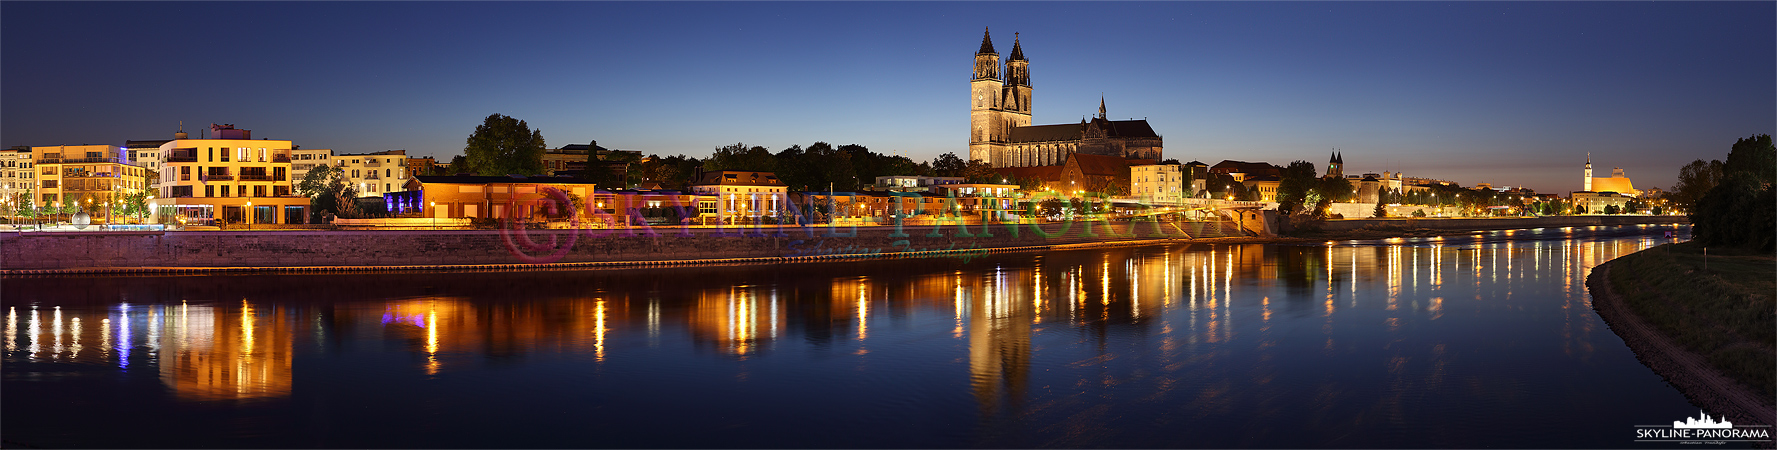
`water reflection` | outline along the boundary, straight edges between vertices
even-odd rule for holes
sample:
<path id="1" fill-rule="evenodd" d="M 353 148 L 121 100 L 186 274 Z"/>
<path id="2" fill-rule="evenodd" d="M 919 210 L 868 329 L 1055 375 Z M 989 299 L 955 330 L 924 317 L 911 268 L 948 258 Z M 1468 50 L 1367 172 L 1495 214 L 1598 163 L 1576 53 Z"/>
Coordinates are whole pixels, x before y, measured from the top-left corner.
<path id="1" fill-rule="evenodd" d="M 960 395 L 978 420 L 900 446 L 1268 446 L 1385 445 L 1387 441 L 1339 441 L 1357 430 L 1387 438 L 1475 414 L 1544 408 L 1554 419 L 1575 412 L 1534 400 L 1555 393 L 1544 386 L 1597 383 L 1599 361 L 1632 363 L 1591 311 L 1583 280 L 1596 263 L 1666 241 L 1597 235 L 1605 230 L 1553 230 L 1301 245 L 1183 245 L 993 256 L 970 263 L 925 260 L 713 268 L 501 273 L 89 279 L 25 278 L 5 283 L 7 384 L 14 388 L 14 363 L 98 364 L 121 373 L 146 370 L 180 400 L 262 400 L 294 397 L 295 361 L 316 361 L 309 371 L 376 370 L 380 379 L 414 383 L 463 375 L 511 381 L 503 370 L 551 370 L 515 384 L 543 383 L 556 393 L 533 401 L 599 418 L 603 411 L 696 404 L 672 395 L 689 371 L 768 385 L 779 379 L 784 403 L 826 404 L 805 390 L 861 378 L 883 386 L 856 393 L 881 415 L 860 423 L 923 415 Z M 1293 432 L 1178 442 L 1179 429 L 1280 427 Z M 610 387 L 628 373 L 621 390 L 653 392 L 646 400 L 601 393 L 594 412 L 558 398 Z M 398 368 L 353 368 L 327 360 L 369 354 Z M 916 401 L 889 394 L 899 382 L 930 394 Z M 1540 368 L 1511 363 L 1526 353 L 1538 355 Z M 376 389 L 408 393 L 416 387 L 392 382 Z M 1145 414 L 1168 419 L 1136 423 L 1116 419 Z M 816 446 L 857 446 L 863 442 L 838 440 Z M 1196 422 L 1158 426 L 1176 416 Z M 688 423 L 699 430 L 727 425 Z M 1576 402 L 1588 409 L 1606 400 Z"/>

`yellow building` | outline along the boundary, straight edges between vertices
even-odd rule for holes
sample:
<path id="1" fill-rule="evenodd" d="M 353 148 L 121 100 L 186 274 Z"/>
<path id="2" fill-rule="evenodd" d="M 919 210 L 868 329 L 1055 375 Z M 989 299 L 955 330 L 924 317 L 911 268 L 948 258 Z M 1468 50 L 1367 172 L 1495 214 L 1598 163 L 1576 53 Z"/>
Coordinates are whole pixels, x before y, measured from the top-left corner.
<path id="1" fill-rule="evenodd" d="M 81 145 L 77 146 L 54 146 L 32 147 L 31 157 L 36 178 L 34 193 L 35 206 L 54 204 L 64 206 L 77 203 L 95 217 L 95 223 L 104 219 L 108 205 L 115 210 L 120 210 L 123 197 L 147 190 L 146 169 L 132 164 L 123 148 L 111 145 Z"/>
<path id="2" fill-rule="evenodd" d="M 787 200 L 787 186 L 776 177 L 774 172 L 734 170 L 705 171 L 690 188 L 693 194 L 718 196 L 712 211 L 700 202 L 700 211 L 702 215 L 715 214 L 725 224 L 753 223 L 756 218 L 776 218 Z"/>
<path id="3" fill-rule="evenodd" d="M 184 132 L 176 133 L 174 139 L 162 145 L 159 193 L 148 203 L 161 223 L 195 225 L 251 224 L 298 224 L 307 222 L 309 199 L 294 192 L 291 171 L 291 140 L 251 140 L 250 130 L 237 129 L 231 125 L 212 125 L 211 136 L 205 139 L 192 139 Z"/>

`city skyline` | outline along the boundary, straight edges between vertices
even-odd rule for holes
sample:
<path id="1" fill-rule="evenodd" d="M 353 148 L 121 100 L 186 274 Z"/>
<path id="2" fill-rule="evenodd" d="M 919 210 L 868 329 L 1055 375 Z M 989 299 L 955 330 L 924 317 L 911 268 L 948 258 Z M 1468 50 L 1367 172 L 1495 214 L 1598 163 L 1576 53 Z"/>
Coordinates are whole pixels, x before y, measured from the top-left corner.
<path id="1" fill-rule="evenodd" d="M 4 3 L 2 146 L 120 144 L 129 139 L 168 139 L 181 120 L 194 133 L 212 123 L 232 123 L 265 137 L 348 154 L 405 148 L 411 156 L 452 157 L 480 119 L 497 112 L 528 121 L 554 147 L 597 140 L 604 147 L 705 158 L 715 147 L 740 142 L 776 150 L 823 140 L 926 161 L 945 152 L 967 155 L 967 76 L 984 26 L 1005 54 L 1016 32 L 1030 61 L 1036 124 L 1068 123 L 1095 113 L 1101 95 L 1112 119 L 1147 119 L 1168 142 L 1164 157 L 1186 160 L 1311 161 L 1322 171 L 1334 147 L 1346 156 L 1348 174 L 1389 171 L 1474 184 L 1525 186 L 1549 194 L 1578 190 L 1586 152 L 1601 171 L 1621 166 L 1640 188 L 1672 186 L 1680 166 L 1693 159 L 1723 159 L 1735 138 L 1771 133 L 1777 120 L 1774 3 L 911 3 L 220 3 Z M 190 24 L 143 28 L 144 23 Z"/>

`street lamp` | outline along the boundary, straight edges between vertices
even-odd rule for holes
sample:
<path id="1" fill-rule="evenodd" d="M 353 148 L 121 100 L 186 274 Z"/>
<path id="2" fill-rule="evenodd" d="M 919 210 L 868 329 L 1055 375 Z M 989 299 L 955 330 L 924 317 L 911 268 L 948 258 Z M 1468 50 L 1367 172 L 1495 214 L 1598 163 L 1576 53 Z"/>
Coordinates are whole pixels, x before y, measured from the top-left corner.
<path id="1" fill-rule="evenodd" d="M 430 215 L 433 215 L 433 221 L 434 229 L 437 230 L 436 221 L 437 215 L 435 210 L 436 208 L 436 202 L 434 201 L 429 203 L 432 210 Z"/>
<path id="2" fill-rule="evenodd" d="M 253 208 L 251 200 L 246 202 L 247 212 L 246 210 L 246 221 L 250 232 L 251 228 L 253 219 Z"/>

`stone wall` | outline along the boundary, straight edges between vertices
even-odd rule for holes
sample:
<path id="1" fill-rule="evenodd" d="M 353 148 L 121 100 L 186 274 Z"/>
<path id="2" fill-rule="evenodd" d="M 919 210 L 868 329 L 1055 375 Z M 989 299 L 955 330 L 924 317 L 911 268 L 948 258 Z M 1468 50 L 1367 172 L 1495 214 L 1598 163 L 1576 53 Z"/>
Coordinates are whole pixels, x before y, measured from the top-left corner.
<path id="1" fill-rule="evenodd" d="M 1529 218 L 1404 218 L 1327 220 L 1321 228 L 1325 231 L 1347 231 L 1370 227 L 1484 230 L 1538 228 L 1578 226 L 1599 226 L 1688 223 L 1686 216 L 1610 215 L 1581 215 L 1577 216 L 1549 216 Z"/>
<path id="2" fill-rule="evenodd" d="M 935 256 L 960 257 L 985 253 L 984 249 L 1109 241 L 1181 238 L 1175 228 L 1124 222 L 1108 227 L 1102 223 L 1020 225 L 1016 234 L 1002 225 L 983 227 L 907 227 L 902 234 L 892 227 L 827 228 L 823 227 L 777 229 L 655 228 L 655 234 L 598 229 L 595 237 L 583 230 L 533 230 L 528 234 L 520 232 L 449 230 L 343 231 L 194 231 L 90 233 L 74 232 L 0 233 L 0 270 L 13 271 L 147 268 L 296 267 L 479 265 L 637 261 L 676 261 L 733 258 L 770 258 L 883 253 L 949 251 Z M 522 244 L 526 235 L 541 245 L 529 249 Z M 550 246 L 550 235 L 559 243 Z"/>

